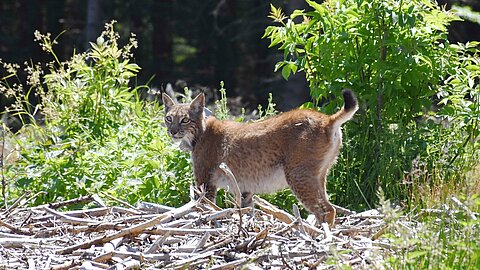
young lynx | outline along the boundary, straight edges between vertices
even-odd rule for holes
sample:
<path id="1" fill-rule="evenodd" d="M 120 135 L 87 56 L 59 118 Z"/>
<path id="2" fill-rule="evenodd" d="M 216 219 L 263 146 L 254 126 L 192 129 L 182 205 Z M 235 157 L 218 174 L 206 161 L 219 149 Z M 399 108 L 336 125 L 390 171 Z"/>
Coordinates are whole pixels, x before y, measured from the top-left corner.
<path id="1" fill-rule="evenodd" d="M 165 108 L 165 122 L 170 136 L 176 141 L 180 141 L 182 148 L 191 151 L 196 185 L 205 188 L 207 198 L 214 201 L 218 187 L 233 189 L 230 179 L 220 167 L 222 163 L 226 164 L 234 175 L 241 193 L 243 207 L 251 205 L 253 194 L 264 193 L 272 193 L 284 188 L 289 187 L 306 208 L 316 216 L 318 222 L 327 222 L 333 226 L 336 212 L 333 206 L 329 203 L 326 191 L 326 176 L 336 159 L 342 142 L 341 125 L 353 117 L 358 108 L 356 97 L 352 91 L 345 89 L 342 93 L 344 98 L 344 107 L 333 115 L 326 115 L 313 110 L 297 109 L 257 122 L 241 123 L 230 121 L 221 121 L 213 117 L 205 118 L 204 110 L 205 102 L 204 93 L 200 94 L 189 104 L 177 104 L 166 94 L 162 95 Z"/>

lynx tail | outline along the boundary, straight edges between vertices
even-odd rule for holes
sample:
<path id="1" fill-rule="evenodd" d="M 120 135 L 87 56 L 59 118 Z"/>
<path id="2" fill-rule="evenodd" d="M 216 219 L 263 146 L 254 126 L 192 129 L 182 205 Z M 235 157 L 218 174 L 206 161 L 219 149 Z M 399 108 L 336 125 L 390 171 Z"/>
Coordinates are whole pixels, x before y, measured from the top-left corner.
<path id="1" fill-rule="evenodd" d="M 350 90 L 347 89 L 342 91 L 343 96 L 344 100 L 345 103 L 343 108 L 339 111 L 332 115 L 331 116 L 331 120 L 334 124 L 336 126 L 340 126 L 347 121 L 350 120 L 358 109 L 358 102 L 354 93 Z"/>

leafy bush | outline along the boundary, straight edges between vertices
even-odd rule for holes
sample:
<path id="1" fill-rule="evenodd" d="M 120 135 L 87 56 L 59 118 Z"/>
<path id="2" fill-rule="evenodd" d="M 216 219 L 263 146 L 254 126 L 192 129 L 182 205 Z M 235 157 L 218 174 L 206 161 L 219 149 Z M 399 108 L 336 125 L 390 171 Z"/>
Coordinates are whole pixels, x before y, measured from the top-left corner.
<path id="1" fill-rule="evenodd" d="M 339 108 L 343 101 L 335 97 L 345 88 L 352 88 L 358 95 L 361 108 L 354 120 L 345 125 L 345 144 L 338 163 L 333 169 L 328 186 L 332 200 L 339 204 L 356 208 L 363 208 L 375 204 L 377 189 L 382 188 L 388 197 L 394 198 L 398 201 L 407 201 L 419 184 L 427 186 L 449 179 L 450 183 L 463 182 L 465 169 L 478 161 L 479 110 L 478 69 L 477 44 L 451 45 L 446 38 L 448 23 L 459 18 L 428 0 L 414 1 L 328 0 L 321 4 L 306 0 L 312 11 L 296 10 L 288 17 L 278 8 L 272 7 L 270 17 L 279 25 L 267 27 L 264 37 L 270 38 L 271 47 L 279 45 L 279 49 L 284 51 L 284 59 L 276 65 L 275 70 L 280 70 L 285 80 L 293 73 L 301 71 L 305 72 L 313 102 L 303 105 L 307 107 L 321 106 L 321 110 L 331 113 Z M 419 178 L 413 170 L 421 163 L 423 173 Z M 448 130 L 434 122 L 448 123 Z M 437 107 L 442 107 L 436 114 Z"/>
<path id="2" fill-rule="evenodd" d="M 436 8 L 431 1 L 375 1 L 371 0 L 359 1 L 353 0 L 341 1 L 331 0 L 321 4 L 309 0 L 305 1 L 315 10 L 308 12 L 295 10 L 288 20 L 279 9 L 272 7 L 272 16 L 281 26 L 268 26 L 264 35 L 271 39 L 271 47 L 280 44 L 286 58 L 274 67 L 282 70 L 282 75 L 287 79 L 291 72 L 304 71 L 310 84 L 311 95 L 316 105 L 332 93 L 338 96 L 342 89 L 352 87 L 361 98 L 371 117 L 388 122 L 410 121 L 421 113 L 423 108 L 431 106 L 430 97 L 435 93 L 440 81 L 455 68 L 452 58 L 455 54 L 455 50 L 445 42 L 447 32 L 446 27 L 455 17 L 451 14 Z M 342 103 L 337 100 L 333 100 L 324 106 L 325 110 L 330 113 Z M 303 17 L 303 22 L 295 23 L 296 17 Z"/>
<path id="3" fill-rule="evenodd" d="M 7 166 L 4 173 L 9 181 L 8 198 L 13 199 L 28 191 L 38 193 L 34 204 L 49 202 L 60 199 L 70 199 L 89 193 L 105 192 L 132 203 L 138 200 L 147 200 L 172 205 L 179 205 L 188 200 L 188 187 L 192 178 L 190 165 L 186 154 L 181 152 L 171 145 L 170 140 L 163 125 L 163 109 L 156 103 L 146 103 L 138 99 L 138 90 L 147 86 L 131 87 L 131 79 L 135 77 L 140 68 L 131 61 L 131 49 L 137 46 L 133 36 L 123 48 L 118 45 L 119 36 L 114 30 L 114 22 L 106 24 L 106 29 L 86 53 L 74 54 L 70 61 L 60 62 L 53 51 L 55 40 L 51 40 L 50 35 L 43 35 L 37 32 L 36 36 L 45 50 L 56 60 L 48 65 L 49 71 L 43 77 L 40 65 L 28 66 L 26 70 L 29 74 L 29 90 L 24 94 L 22 85 L 14 90 L 7 81 L 16 75 L 16 69 L 9 69 L 11 76 L 5 76 L 2 85 L 2 92 L 11 96 L 17 101 L 8 111 L 12 115 L 21 115 L 23 119 L 34 119 L 33 111 L 42 113 L 44 117 L 44 125 L 37 125 L 35 121 L 26 122 L 24 127 L 15 137 L 20 147 L 20 157 L 15 163 Z M 28 101 L 32 92 L 39 93 L 40 102 L 34 111 Z"/>

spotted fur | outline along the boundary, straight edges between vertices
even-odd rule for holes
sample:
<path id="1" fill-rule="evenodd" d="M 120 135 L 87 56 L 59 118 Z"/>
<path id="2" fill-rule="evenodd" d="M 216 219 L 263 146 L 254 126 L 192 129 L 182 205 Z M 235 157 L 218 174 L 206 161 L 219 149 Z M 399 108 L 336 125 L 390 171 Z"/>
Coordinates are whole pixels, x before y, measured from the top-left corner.
<path id="1" fill-rule="evenodd" d="M 191 150 L 196 186 L 205 186 L 208 198 L 214 201 L 218 188 L 231 188 L 228 178 L 219 166 L 224 163 L 230 168 L 235 177 L 242 196 L 242 206 L 251 205 L 253 194 L 270 193 L 289 187 L 306 208 L 315 215 L 318 221 L 334 224 L 336 212 L 328 200 L 326 189 L 326 176 L 337 158 L 342 142 L 341 125 L 353 117 L 358 108 L 358 104 L 354 94 L 349 90 L 344 90 L 343 95 L 346 105 L 335 114 L 329 116 L 313 110 L 297 109 L 257 122 L 241 123 L 230 121 L 221 121 L 213 117 L 204 118 L 205 98 L 203 94 L 198 95 L 191 103 L 177 104 L 168 95 L 163 94 L 162 98 L 165 105 L 165 120 L 169 134 L 175 140 L 180 140 L 182 149 Z"/>

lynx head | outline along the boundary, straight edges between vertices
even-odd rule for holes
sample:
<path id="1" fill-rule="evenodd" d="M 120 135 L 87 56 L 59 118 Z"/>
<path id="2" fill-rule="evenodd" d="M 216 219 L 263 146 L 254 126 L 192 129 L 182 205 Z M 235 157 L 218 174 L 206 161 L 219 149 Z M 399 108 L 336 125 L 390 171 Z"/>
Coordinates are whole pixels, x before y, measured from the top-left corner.
<path id="1" fill-rule="evenodd" d="M 205 97 L 203 93 L 201 93 L 193 99 L 191 103 L 177 103 L 171 98 L 163 92 L 162 97 L 165 109 L 165 123 L 170 137 L 176 142 L 181 142 L 181 146 L 190 150 L 192 149 L 199 134 L 203 131 L 205 124 L 205 115 L 204 111 L 205 101 Z"/>

